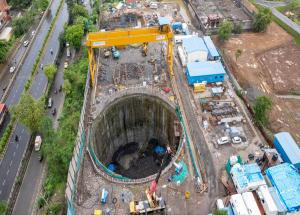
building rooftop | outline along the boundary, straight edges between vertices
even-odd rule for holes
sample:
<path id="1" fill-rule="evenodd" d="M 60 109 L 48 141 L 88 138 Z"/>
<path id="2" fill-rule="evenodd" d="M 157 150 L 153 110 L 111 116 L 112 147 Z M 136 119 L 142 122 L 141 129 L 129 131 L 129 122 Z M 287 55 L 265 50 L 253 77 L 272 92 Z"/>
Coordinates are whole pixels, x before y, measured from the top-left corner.
<path id="1" fill-rule="evenodd" d="M 287 211 L 287 210 L 284 204 L 281 200 L 279 195 L 277 191 L 274 187 L 269 187 L 269 191 L 275 203 L 278 210 L 278 212 L 279 212 L 283 213 Z"/>
<path id="2" fill-rule="evenodd" d="M 285 152 L 288 157 L 289 161 L 293 164 L 297 164 L 300 163 L 300 149 L 289 132 L 281 132 L 274 135 L 274 136 L 278 141 L 280 144 L 280 145 Z M 276 147 L 276 144 L 275 145 Z"/>
<path id="3" fill-rule="evenodd" d="M 206 45 L 211 56 L 215 57 L 219 56 L 219 54 L 213 42 L 214 41 L 212 41 L 210 36 L 204 36 L 203 39 Z"/>
<path id="4" fill-rule="evenodd" d="M 202 38 L 196 37 L 193 37 L 189 38 L 184 38 L 182 41 L 182 45 L 186 51 L 187 53 L 191 53 L 196 51 L 200 51 L 200 50 L 208 52 L 208 50 Z"/>
<path id="5" fill-rule="evenodd" d="M 269 168 L 265 171 L 270 181 L 275 188 L 279 195 L 281 200 L 284 204 L 289 212 L 294 211 L 300 210 L 300 176 L 296 168 L 292 165 L 288 163 L 284 163 L 284 164 L 277 165 Z"/>
<path id="6" fill-rule="evenodd" d="M 257 187 L 261 185 L 265 185 L 266 183 L 262 174 L 259 166 L 255 163 L 250 163 L 252 164 L 247 164 L 243 165 L 239 164 L 235 164 L 231 169 L 230 173 L 236 188 L 238 192 L 242 192 L 247 191 L 250 189 L 252 190 L 257 188 Z"/>
<path id="7" fill-rule="evenodd" d="M 187 64 L 187 69 L 189 73 L 190 76 L 196 76 L 215 75 L 224 74 L 226 73 L 221 62 L 212 62 L 207 61 L 203 62 L 194 62 Z"/>

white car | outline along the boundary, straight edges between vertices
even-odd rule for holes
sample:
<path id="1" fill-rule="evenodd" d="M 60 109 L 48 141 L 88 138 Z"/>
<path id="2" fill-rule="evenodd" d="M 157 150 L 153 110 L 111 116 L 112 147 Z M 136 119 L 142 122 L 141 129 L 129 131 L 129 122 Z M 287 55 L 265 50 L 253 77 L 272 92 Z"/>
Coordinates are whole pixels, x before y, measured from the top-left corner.
<path id="1" fill-rule="evenodd" d="M 16 67 L 15 66 L 11 66 L 9 70 L 10 73 L 13 73 L 15 71 Z"/>
<path id="2" fill-rule="evenodd" d="M 226 136 L 222 137 L 217 140 L 218 145 L 221 145 L 226 144 L 230 142 L 230 139 Z"/>
<path id="3" fill-rule="evenodd" d="M 23 44 L 25 48 L 26 47 L 29 45 L 29 41 L 27 39 L 26 42 L 25 40 Z"/>
<path id="4" fill-rule="evenodd" d="M 236 136 L 232 138 L 232 140 L 233 144 L 240 144 L 242 141 L 240 137 Z"/>
<path id="5" fill-rule="evenodd" d="M 35 30 L 31 32 L 31 35 L 34 36 L 35 34 Z"/>

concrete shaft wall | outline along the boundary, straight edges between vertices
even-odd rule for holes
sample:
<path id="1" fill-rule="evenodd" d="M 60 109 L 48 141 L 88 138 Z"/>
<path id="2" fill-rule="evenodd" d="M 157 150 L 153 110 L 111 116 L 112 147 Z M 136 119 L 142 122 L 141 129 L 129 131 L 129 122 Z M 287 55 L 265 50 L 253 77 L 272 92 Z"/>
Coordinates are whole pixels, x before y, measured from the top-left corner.
<path id="1" fill-rule="evenodd" d="M 127 95 L 117 99 L 105 107 L 101 113 L 97 117 L 93 125 L 93 138 L 92 143 L 96 154 L 101 162 L 105 165 L 111 162 L 113 154 L 123 145 L 133 142 L 138 143 L 139 151 L 144 151 L 147 147 L 149 141 L 153 138 L 157 140 L 160 145 L 170 144 L 173 149 L 177 149 L 178 145 L 174 133 L 174 123 L 177 119 L 174 108 L 158 97 L 142 94 L 135 94 L 131 95 Z"/>

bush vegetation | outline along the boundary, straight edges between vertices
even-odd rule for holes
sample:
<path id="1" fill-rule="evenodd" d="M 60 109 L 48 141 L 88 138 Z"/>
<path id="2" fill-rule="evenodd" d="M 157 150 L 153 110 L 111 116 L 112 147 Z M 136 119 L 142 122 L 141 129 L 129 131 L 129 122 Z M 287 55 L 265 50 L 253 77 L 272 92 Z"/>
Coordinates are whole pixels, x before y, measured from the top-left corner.
<path id="1" fill-rule="evenodd" d="M 268 121 L 268 115 L 267 117 L 268 112 L 272 107 L 272 101 L 269 97 L 265 96 L 260 96 L 256 98 L 253 109 L 254 111 L 254 116 L 255 120 L 258 125 L 263 126 L 267 125 Z"/>
<path id="2" fill-rule="evenodd" d="M 86 56 L 84 56 L 64 71 L 64 83 L 70 83 L 72 86 L 72 90 L 66 92 L 65 100 L 63 110 L 60 119 L 60 126 L 58 130 L 54 132 L 51 119 L 47 117 L 43 117 L 41 124 L 40 131 L 42 133 L 44 144 L 42 150 L 48 164 L 48 175 L 43 187 L 44 190 L 43 197 L 46 201 L 54 194 L 55 190 L 59 189 L 64 190 L 64 186 L 66 181 L 69 163 L 72 155 L 80 117 L 80 114 L 83 102 L 83 97 L 88 67 L 88 62 Z M 54 206 L 50 204 L 51 210 L 55 210 L 61 206 Z"/>
<path id="3" fill-rule="evenodd" d="M 225 20 L 226 21 L 223 21 L 218 31 L 218 35 L 221 41 L 225 41 L 229 39 L 232 33 L 233 28 L 233 24 L 229 21 Z"/>

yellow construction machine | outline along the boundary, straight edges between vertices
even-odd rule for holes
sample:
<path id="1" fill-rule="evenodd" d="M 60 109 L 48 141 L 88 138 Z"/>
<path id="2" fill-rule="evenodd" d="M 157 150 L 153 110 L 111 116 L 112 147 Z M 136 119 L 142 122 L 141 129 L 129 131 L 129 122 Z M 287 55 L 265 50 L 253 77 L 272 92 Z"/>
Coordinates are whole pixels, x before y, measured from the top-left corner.
<path id="1" fill-rule="evenodd" d="M 131 201 L 129 205 L 130 213 L 132 215 L 151 214 L 155 213 L 159 213 L 165 211 L 166 205 L 166 204 L 163 198 L 156 195 L 156 191 L 158 182 L 162 172 L 165 166 L 167 161 L 171 155 L 171 151 L 170 147 L 167 147 L 167 149 L 164 155 L 163 159 L 161 163 L 161 166 L 157 175 L 155 179 L 151 184 L 149 188 L 147 188 L 145 192 L 147 199 L 148 200 L 140 201 Z"/>

